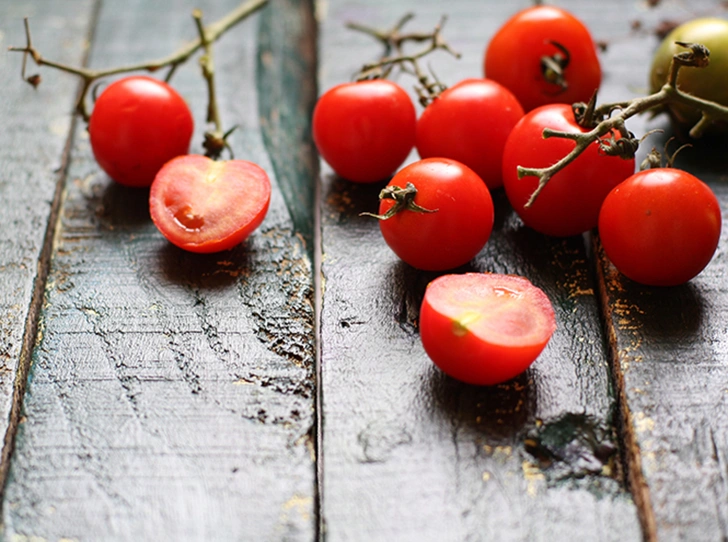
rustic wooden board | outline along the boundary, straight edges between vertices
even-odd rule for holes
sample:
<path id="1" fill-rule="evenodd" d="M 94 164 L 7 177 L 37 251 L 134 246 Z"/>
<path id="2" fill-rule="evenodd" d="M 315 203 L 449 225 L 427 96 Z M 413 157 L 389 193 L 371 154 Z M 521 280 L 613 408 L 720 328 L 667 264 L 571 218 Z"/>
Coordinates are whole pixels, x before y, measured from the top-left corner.
<path id="1" fill-rule="evenodd" d="M 4 52 L 8 46 L 25 44 L 23 16 L 32 16 L 35 44 L 44 50 L 54 51 L 59 61 L 78 64 L 83 61 L 87 33 L 91 23 L 91 0 L 69 1 L 63 2 L 3 3 L 0 7 L 0 90 L 0 116 L 3 128 L 0 137 L 0 202 L 3 208 L 0 218 L 0 429 L 4 439 L 0 483 L 4 482 L 8 456 L 10 452 L 35 334 L 35 326 L 41 299 L 54 220 L 60 194 L 59 181 L 65 172 L 67 143 L 71 135 L 73 105 L 78 82 L 59 73 L 45 72 L 40 87 L 35 91 L 21 79 L 21 54 Z M 27 75 L 38 73 L 30 65 Z"/>
<path id="2" fill-rule="evenodd" d="M 724 229 L 717 254 L 708 268 L 689 284 L 676 288 L 650 288 L 640 286 L 622 277 L 606 259 L 597 242 L 595 248 L 604 314 L 620 399 L 623 435 L 631 489 L 641 509 L 646 539 L 665 541 L 690 540 L 725 540 L 728 535 L 728 474 L 726 459 L 728 436 L 726 425 L 728 379 L 725 332 L 726 311 L 725 260 L 726 233 Z M 622 77 L 634 88 L 647 79 L 649 60 L 658 40 L 651 32 L 663 21 L 679 22 L 701 15 L 727 16 L 725 7 L 716 2 L 693 2 L 688 6 L 663 2 L 659 8 L 636 14 L 633 19 L 642 22 L 642 31 L 617 46 L 630 56 L 631 69 L 622 71 Z M 726 141 L 704 141 L 680 155 L 677 164 L 710 183 L 720 200 L 725 219 L 728 198 L 725 153 Z M 665 129 L 665 134 L 652 136 L 641 152 L 655 146 L 660 150 L 672 134 L 665 118 L 637 119 L 629 125 L 637 134 L 656 128 Z M 638 38 L 643 42 L 640 47 L 635 46 Z M 641 81 L 637 67 L 642 69 Z"/>
<path id="3" fill-rule="evenodd" d="M 231 142 L 237 157 L 255 160 L 270 173 L 275 187 L 270 211 L 261 228 L 240 248 L 214 256 L 195 256 L 171 247 L 148 220 L 147 191 L 126 189 L 113 183 L 94 163 L 83 129 L 74 139 L 35 353 L 4 502 L 3 517 L 7 539 L 145 540 L 311 540 L 315 535 L 314 388 L 314 348 L 311 262 L 301 238 L 296 235 L 260 131 L 256 81 L 257 15 L 225 35 L 216 47 L 221 109 L 225 123 L 240 125 Z M 109 4 L 101 8 L 91 51 L 90 65 L 108 66 L 167 55 L 195 34 L 190 11 L 200 6 L 208 23 L 229 12 L 238 2 L 153 2 L 130 0 L 121 10 Z M 195 110 L 198 128 L 193 150 L 199 152 L 206 100 L 205 87 L 194 61 L 179 71 L 173 82 Z M 284 61 L 275 54 L 270 63 Z"/>
<path id="4" fill-rule="evenodd" d="M 397 261 L 383 242 L 375 222 L 358 214 L 375 209 L 379 186 L 357 186 L 336 178 L 324 163 L 323 170 L 322 218 L 324 290 L 321 327 L 323 410 L 323 521 L 330 540 L 575 540 L 642 540 L 640 515 L 621 474 L 618 447 L 616 405 L 588 253 L 581 238 L 553 240 L 526 230 L 509 209 L 501 190 L 496 193 L 496 227 L 492 239 L 468 269 L 522 274 L 544 289 L 555 303 L 559 328 L 545 352 L 529 372 L 509 383 L 489 389 L 467 386 L 446 378 L 431 366 L 418 340 L 417 315 L 424 287 L 436 275 L 416 271 Z M 502 3 L 449 2 L 446 6 L 408 2 L 363 4 L 329 1 L 322 15 L 319 70 L 321 91 L 350 78 L 361 62 L 373 59 L 380 51 L 370 38 L 345 30 L 344 23 L 352 19 L 384 29 L 410 9 L 418 14 L 411 28 L 429 30 L 447 9 L 446 37 L 464 56 L 457 64 L 442 56 L 432 60 L 435 73 L 447 83 L 482 74 L 482 56 L 487 39 L 518 6 Z M 594 6 L 563 2 L 589 24 L 602 30 L 598 40 L 617 35 L 621 39 L 603 56 L 615 62 L 614 71 L 607 74 L 603 93 L 609 100 L 631 97 L 644 79 L 629 59 L 613 59 L 618 52 L 648 38 L 641 35 L 631 36 L 628 16 L 640 9 L 631 2 L 621 2 L 602 13 Z"/>
<path id="5" fill-rule="evenodd" d="M 367 37 L 343 29 L 348 19 L 386 27 L 409 9 L 417 10 L 414 28 L 430 29 L 447 9 L 446 37 L 465 55 L 458 63 L 439 53 L 432 64 L 445 83 L 480 74 L 483 47 L 500 22 L 522 5 L 452 1 L 448 5 L 334 0 L 315 4 L 320 24 L 318 81 L 314 81 L 313 1 L 272 0 L 273 6 L 231 32 L 216 47 L 223 115 L 227 123 L 241 125 L 231 141 L 237 157 L 258 160 L 271 175 L 275 186 L 271 211 L 262 228 L 242 247 L 218 256 L 192 256 L 167 245 L 149 221 L 145 192 L 115 186 L 94 164 L 83 127 L 73 135 L 70 113 L 76 80 L 46 69 L 37 94 L 19 84 L 17 56 L 0 56 L 1 115 L 9 127 L 0 150 L 0 197 L 6 205 L 0 218 L 1 326 L 0 418 L 12 441 L 14 397 L 23 397 L 24 363 L 36 345 L 9 478 L 3 492 L 3 535 L 9 540 L 313 540 L 724 540 L 728 534 L 725 300 L 725 251 L 689 286 L 671 289 L 641 288 L 618 276 L 594 241 L 549 239 L 524 229 L 498 191 L 494 237 L 467 270 L 519 273 L 545 289 L 555 304 L 560 329 L 531 371 L 507 384 L 486 389 L 460 384 L 435 371 L 418 342 L 417 312 L 425 286 L 436 274 L 418 272 L 397 261 L 382 241 L 375 222 L 358 214 L 375 209 L 379 186 L 355 186 L 334 177 L 324 163 L 320 190 L 322 254 L 317 253 L 312 202 L 317 164 L 313 163 L 308 119 L 315 91 L 349 79 L 360 63 L 376 57 L 380 49 Z M 650 10 L 646 3 L 624 0 L 608 5 L 560 2 L 587 22 L 598 40 L 608 41 L 603 100 L 616 100 L 644 92 L 648 61 L 656 41 L 652 32 L 662 19 L 680 20 L 720 9 L 717 2 L 668 3 Z M 191 8 L 202 7 L 210 23 L 237 3 L 178 0 L 173 4 L 130 0 L 123 11 L 104 5 L 91 40 L 91 65 L 111 65 L 166 55 L 193 34 Z M 31 14 L 36 44 L 51 57 L 78 64 L 95 9 L 90 0 L 35 0 L 0 4 L 1 44 L 23 43 L 21 16 Z M 728 210 L 724 157 L 697 149 L 679 162 L 709 181 Z M 173 81 L 194 108 L 200 137 L 206 92 L 193 61 Z M 321 381 L 316 380 L 312 260 L 322 258 Z M 637 133 L 665 123 L 636 118 L 629 126 Z M 36 342 L 35 314 L 43 301 Z M 67 168 L 65 143 L 72 136 Z"/>
<path id="6" fill-rule="evenodd" d="M 302 234 L 313 260 L 314 238 L 315 191 L 318 162 L 317 155 L 310 136 L 310 122 L 312 109 L 316 99 L 316 25 L 312 0 L 275 0 L 273 9 L 264 10 L 261 14 L 259 37 L 258 99 L 261 112 L 260 120 L 262 133 L 284 197 L 291 214 L 296 231 Z"/>
<path id="7" fill-rule="evenodd" d="M 724 227 L 718 251 L 707 268 L 687 285 L 671 288 L 643 287 L 621 276 L 595 244 L 600 257 L 604 304 L 615 368 L 622 391 L 622 410 L 634 490 L 647 504 L 650 539 L 665 541 L 692 540 L 720 541 L 728 537 L 728 381 L 726 329 L 728 292 L 726 285 L 728 235 Z M 726 141 L 713 141 L 704 147 L 685 150 L 676 166 L 692 172 L 710 184 L 721 202 L 724 223 L 728 212 L 728 194 L 725 153 Z M 659 143 L 671 135 L 668 131 Z"/>

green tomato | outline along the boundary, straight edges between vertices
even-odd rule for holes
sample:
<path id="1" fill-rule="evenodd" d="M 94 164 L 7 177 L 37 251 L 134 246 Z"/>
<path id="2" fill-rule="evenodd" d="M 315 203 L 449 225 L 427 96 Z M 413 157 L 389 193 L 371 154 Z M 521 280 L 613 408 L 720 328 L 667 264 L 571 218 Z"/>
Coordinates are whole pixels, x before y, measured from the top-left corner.
<path id="1" fill-rule="evenodd" d="M 716 18 L 700 18 L 685 23 L 677 27 L 666 36 L 654 55 L 650 78 L 651 91 L 656 93 L 666 82 L 672 57 L 676 54 L 688 50 L 674 42 L 700 43 L 710 50 L 710 65 L 704 68 L 682 67 L 678 75 L 677 86 L 683 92 L 728 106 L 728 20 Z M 669 112 L 678 129 L 689 130 L 700 118 L 700 113 L 694 109 L 686 106 L 670 105 Z M 713 124 L 714 131 L 728 131 L 728 123 Z"/>

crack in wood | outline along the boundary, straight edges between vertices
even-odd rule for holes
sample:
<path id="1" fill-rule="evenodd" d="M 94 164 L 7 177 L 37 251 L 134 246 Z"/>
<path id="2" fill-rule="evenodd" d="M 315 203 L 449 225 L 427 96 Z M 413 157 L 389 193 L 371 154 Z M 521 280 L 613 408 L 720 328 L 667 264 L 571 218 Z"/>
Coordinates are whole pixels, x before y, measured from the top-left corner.
<path id="1" fill-rule="evenodd" d="M 609 324 L 610 318 L 608 312 L 610 305 L 609 292 L 620 288 L 613 271 L 605 269 L 608 261 L 597 236 L 592 237 L 592 250 L 595 257 L 598 295 L 607 343 L 608 352 L 611 363 L 611 370 L 619 414 L 617 427 L 620 435 L 623 468 L 629 488 L 636 506 L 645 542 L 657 542 L 657 526 L 649 488 L 642 470 L 641 450 L 635 433 L 633 416 L 629 405 L 623 372 L 628 369 L 625 353 L 619 349 L 615 328 Z"/>

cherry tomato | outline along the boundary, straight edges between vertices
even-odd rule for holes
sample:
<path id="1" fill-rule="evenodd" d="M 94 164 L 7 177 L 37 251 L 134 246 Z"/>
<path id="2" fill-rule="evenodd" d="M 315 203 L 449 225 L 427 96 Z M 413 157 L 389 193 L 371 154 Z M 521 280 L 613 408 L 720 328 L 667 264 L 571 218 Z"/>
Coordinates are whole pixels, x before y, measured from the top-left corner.
<path id="1" fill-rule="evenodd" d="M 525 278 L 511 275 L 468 273 L 459 275 L 444 275 L 432 281 L 427 287 L 420 312 L 419 325 L 421 339 L 426 353 L 441 370 L 452 377 L 467 383 L 482 385 L 493 385 L 509 380 L 526 370 L 545 348 L 556 328 L 554 310 L 546 294 Z"/>
<path id="2" fill-rule="evenodd" d="M 582 22 L 568 12 L 555 6 L 539 5 L 522 10 L 511 18 L 498 30 L 487 47 L 484 62 L 484 72 L 487 78 L 494 80 L 511 90 L 526 111 L 548 103 L 563 103 L 588 102 L 600 85 L 601 79 L 601 70 L 594 43 L 589 31 Z M 562 70 L 562 78 L 557 74 Z"/>
<path id="3" fill-rule="evenodd" d="M 503 185 L 501 167 L 503 149 L 509 133 L 525 112 L 511 92 L 498 83 L 485 79 L 467 79 L 446 90 L 427 106 L 417 123 L 416 134 L 416 147 L 421 158 L 445 157 L 460 161 L 475 171 L 491 190 Z"/>
<path id="4" fill-rule="evenodd" d="M 728 20 L 716 18 L 700 18 L 680 25 L 667 35 L 655 53 L 651 69 L 650 80 L 651 92 L 657 91 L 666 83 L 672 58 L 675 54 L 687 51 L 685 47 L 679 46 L 674 42 L 699 43 L 706 46 L 710 51 L 710 64 L 703 68 L 685 67 L 680 70 L 677 80 L 677 87 L 684 92 L 728 106 L 728 87 L 725 74 L 728 73 Z M 690 129 L 700 118 L 700 113 L 692 107 L 671 103 L 669 110 L 674 121 L 679 128 Z M 713 126 L 714 131 L 728 131 L 728 123 L 724 122 Z"/>
<path id="5" fill-rule="evenodd" d="M 404 261 L 416 268 L 424 270 L 442 270 L 451 269 L 467 263 L 483 248 L 491 233 L 494 220 L 493 203 L 487 186 L 470 168 L 454 160 L 443 158 L 431 158 L 415 162 L 400 170 L 391 180 L 386 189 L 405 189 L 410 185 L 416 191 L 413 202 L 425 210 L 419 211 L 403 209 L 386 220 L 380 220 L 380 229 L 387 244 Z M 381 199 L 379 213 L 384 216 L 395 204 L 394 199 Z"/>
<path id="6" fill-rule="evenodd" d="M 525 207 L 538 185 L 538 178 L 532 175 L 518 179 L 517 166 L 540 168 L 550 166 L 568 154 L 576 146 L 573 140 L 557 137 L 543 138 L 542 134 L 545 127 L 564 132 L 575 133 L 588 131 L 577 124 L 571 107 L 564 104 L 551 104 L 536 109 L 526 114 L 514 128 L 506 143 L 503 158 L 503 173 L 505 190 L 510 203 L 526 225 L 544 234 L 563 237 L 580 234 L 596 227 L 601 204 L 612 188 L 634 173 L 634 159 L 627 160 L 602 153 L 596 143 L 589 147 L 571 163 L 554 175 L 531 206 Z"/>
<path id="7" fill-rule="evenodd" d="M 167 239 L 177 246 L 188 251 L 202 253 L 217 252 L 231 248 L 245 240 L 262 222 L 268 210 L 271 192 L 270 182 L 266 172 L 254 163 L 242 160 L 214 161 L 202 155 L 186 155 L 174 159 L 164 165 L 155 178 L 150 191 L 150 211 L 153 222 Z"/>
<path id="8" fill-rule="evenodd" d="M 145 187 L 151 184 L 160 168 L 172 158 L 188 153 L 193 129 L 193 118 L 189 108 L 182 97 L 167 83 L 145 76 L 131 76 L 116 81 L 106 88 L 95 103 L 88 126 L 92 150 L 99 165 L 113 180 L 128 186 Z"/>
<path id="9" fill-rule="evenodd" d="M 604 251 L 618 270 L 631 279 L 642 284 L 656 286 L 672 286 L 685 283 L 700 273 L 710 261 L 718 245 L 721 228 L 721 210 L 715 195 L 706 184 L 687 172 L 670 168 L 657 168 L 638 172 L 613 189 L 604 201 L 599 218 L 599 232 Z"/>
<path id="10" fill-rule="evenodd" d="M 411 99 L 401 87 L 389 80 L 369 80 L 358 82 L 341 84 L 329 90 L 320 97 L 315 107 L 312 124 L 313 139 L 320 154 L 338 175 L 353 182 L 366 183 L 381 181 L 390 177 L 404 161 L 414 146 L 416 117 L 415 109 Z"/>

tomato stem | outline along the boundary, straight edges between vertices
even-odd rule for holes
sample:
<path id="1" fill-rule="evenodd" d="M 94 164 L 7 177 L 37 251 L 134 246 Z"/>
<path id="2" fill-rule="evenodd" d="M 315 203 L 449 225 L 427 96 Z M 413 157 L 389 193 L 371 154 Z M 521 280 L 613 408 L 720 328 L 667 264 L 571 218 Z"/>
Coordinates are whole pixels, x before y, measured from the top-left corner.
<path id="1" fill-rule="evenodd" d="M 362 216 L 370 216 L 382 220 L 387 220 L 405 209 L 410 211 L 422 213 L 432 213 L 437 212 L 437 209 L 433 210 L 427 209 L 415 203 L 414 199 L 417 193 L 416 187 L 409 181 L 404 188 L 397 186 L 387 186 L 380 192 L 379 197 L 380 200 L 390 199 L 395 201 L 395 204 L 388 209 L 384 214 L 377 214 L 365 212 L 359 214 Z"/>
<path id="2" fill-rule="evenodd" d="M 541 168 L 517 167 L 518 178 L 533 176 L 538 178 L 539 183 L 524 207 L 531 207 L 552 177 L 571 163 L 591 145 L 598 144 L 602 153 L 627 159 L 633 159 L 642 140 L 638 139 L 626 129 L 625 120 L 649 110 L 661 108 L 669 104 L 680 104 L 692 107 L 702 112 L 701 118 L 692 128 L 689 133 L 691 137 L 698 138 L 714 120 L 728 120 L 728 107 L 680 91 L 677 86 L 677 76 L 681 68 L 705 68 L 709 62 L 709 51 L 704 45 L 676 42 L 687 49 L 673 56 L 667 81 L 663 87 L 655 93 L 628 101 L 603 104 L 595 108 L 595 96 L 589 104 L 578 103 L 573 106 L 575 116 L 588 131 L 576 133 L 559 131 L 546 128 L 543 132 L 543 138 L 558 137 L 575 141 L 576 145 L 567 155 L 549 167 Z"/>
<path id="3" fill-rule="evenodd" d="M 564 71 L 570 62 L 571 56 L 567 48 L 558 42 L 548 39 L 546 43 L 553 45 L 559 51 L 550 56 L 544 56 L 540 59 L 541 71 L 545 81 L 559 87 L 559 89 L 556 94 L 566 91 L 568 87 L 568 82 L 565 77 Z"/>
<path id="4" fill-rule="evenodd" d="M 170 68 L 165 79 L 168 82 L 178 66 L 186 61 L 204 45 L 200 37 L 188 43 L 172 54 L 159 59 L 105 69 L 92 69 L 67 65 L 44 58 L 35 47 L 32 42 L 28 19 L 24 18 L 26 45 L 22 47 L 10 46 L 7 51 L 23 53 L 23 61 L 21 77 L 35 87 L 40 83 L 40 75 L 25 76 L 26 60 L 29 55 L 39 67 L 46 66 L 81 77 L 84 82 L 75 107 L 76 112 L 88 123 L 90 114 L 86 105 L 88 91 L 91 87 L 93 82 L 104 77 L 138 71 L 154 72 L 164 68 Z M 204 29 L 204 34 L 209 44 L 218 40 L 223 34 L 243 20 L 266 5 L 269 0 L 246 0 L 233 10 Z"/>
<path id="5" fill-rule="evenodd" d="M 202 22 L 202 11 L 196 8 L 192 13 L 204 52 L 199 61 L 203 76 L 207 84 L 208 94 L 207 122 L 213 124 L 214 128 L 204 134 L 203 146 L 206 150 L 206 156 L 217 160 L 224 149 L 228 149 L 232 156 L 232 151 L 226 139 L 235 128 L 223 133 L 221 117 L 216 98 L 215 68 L 214 63 L 212 43 Z"/>

